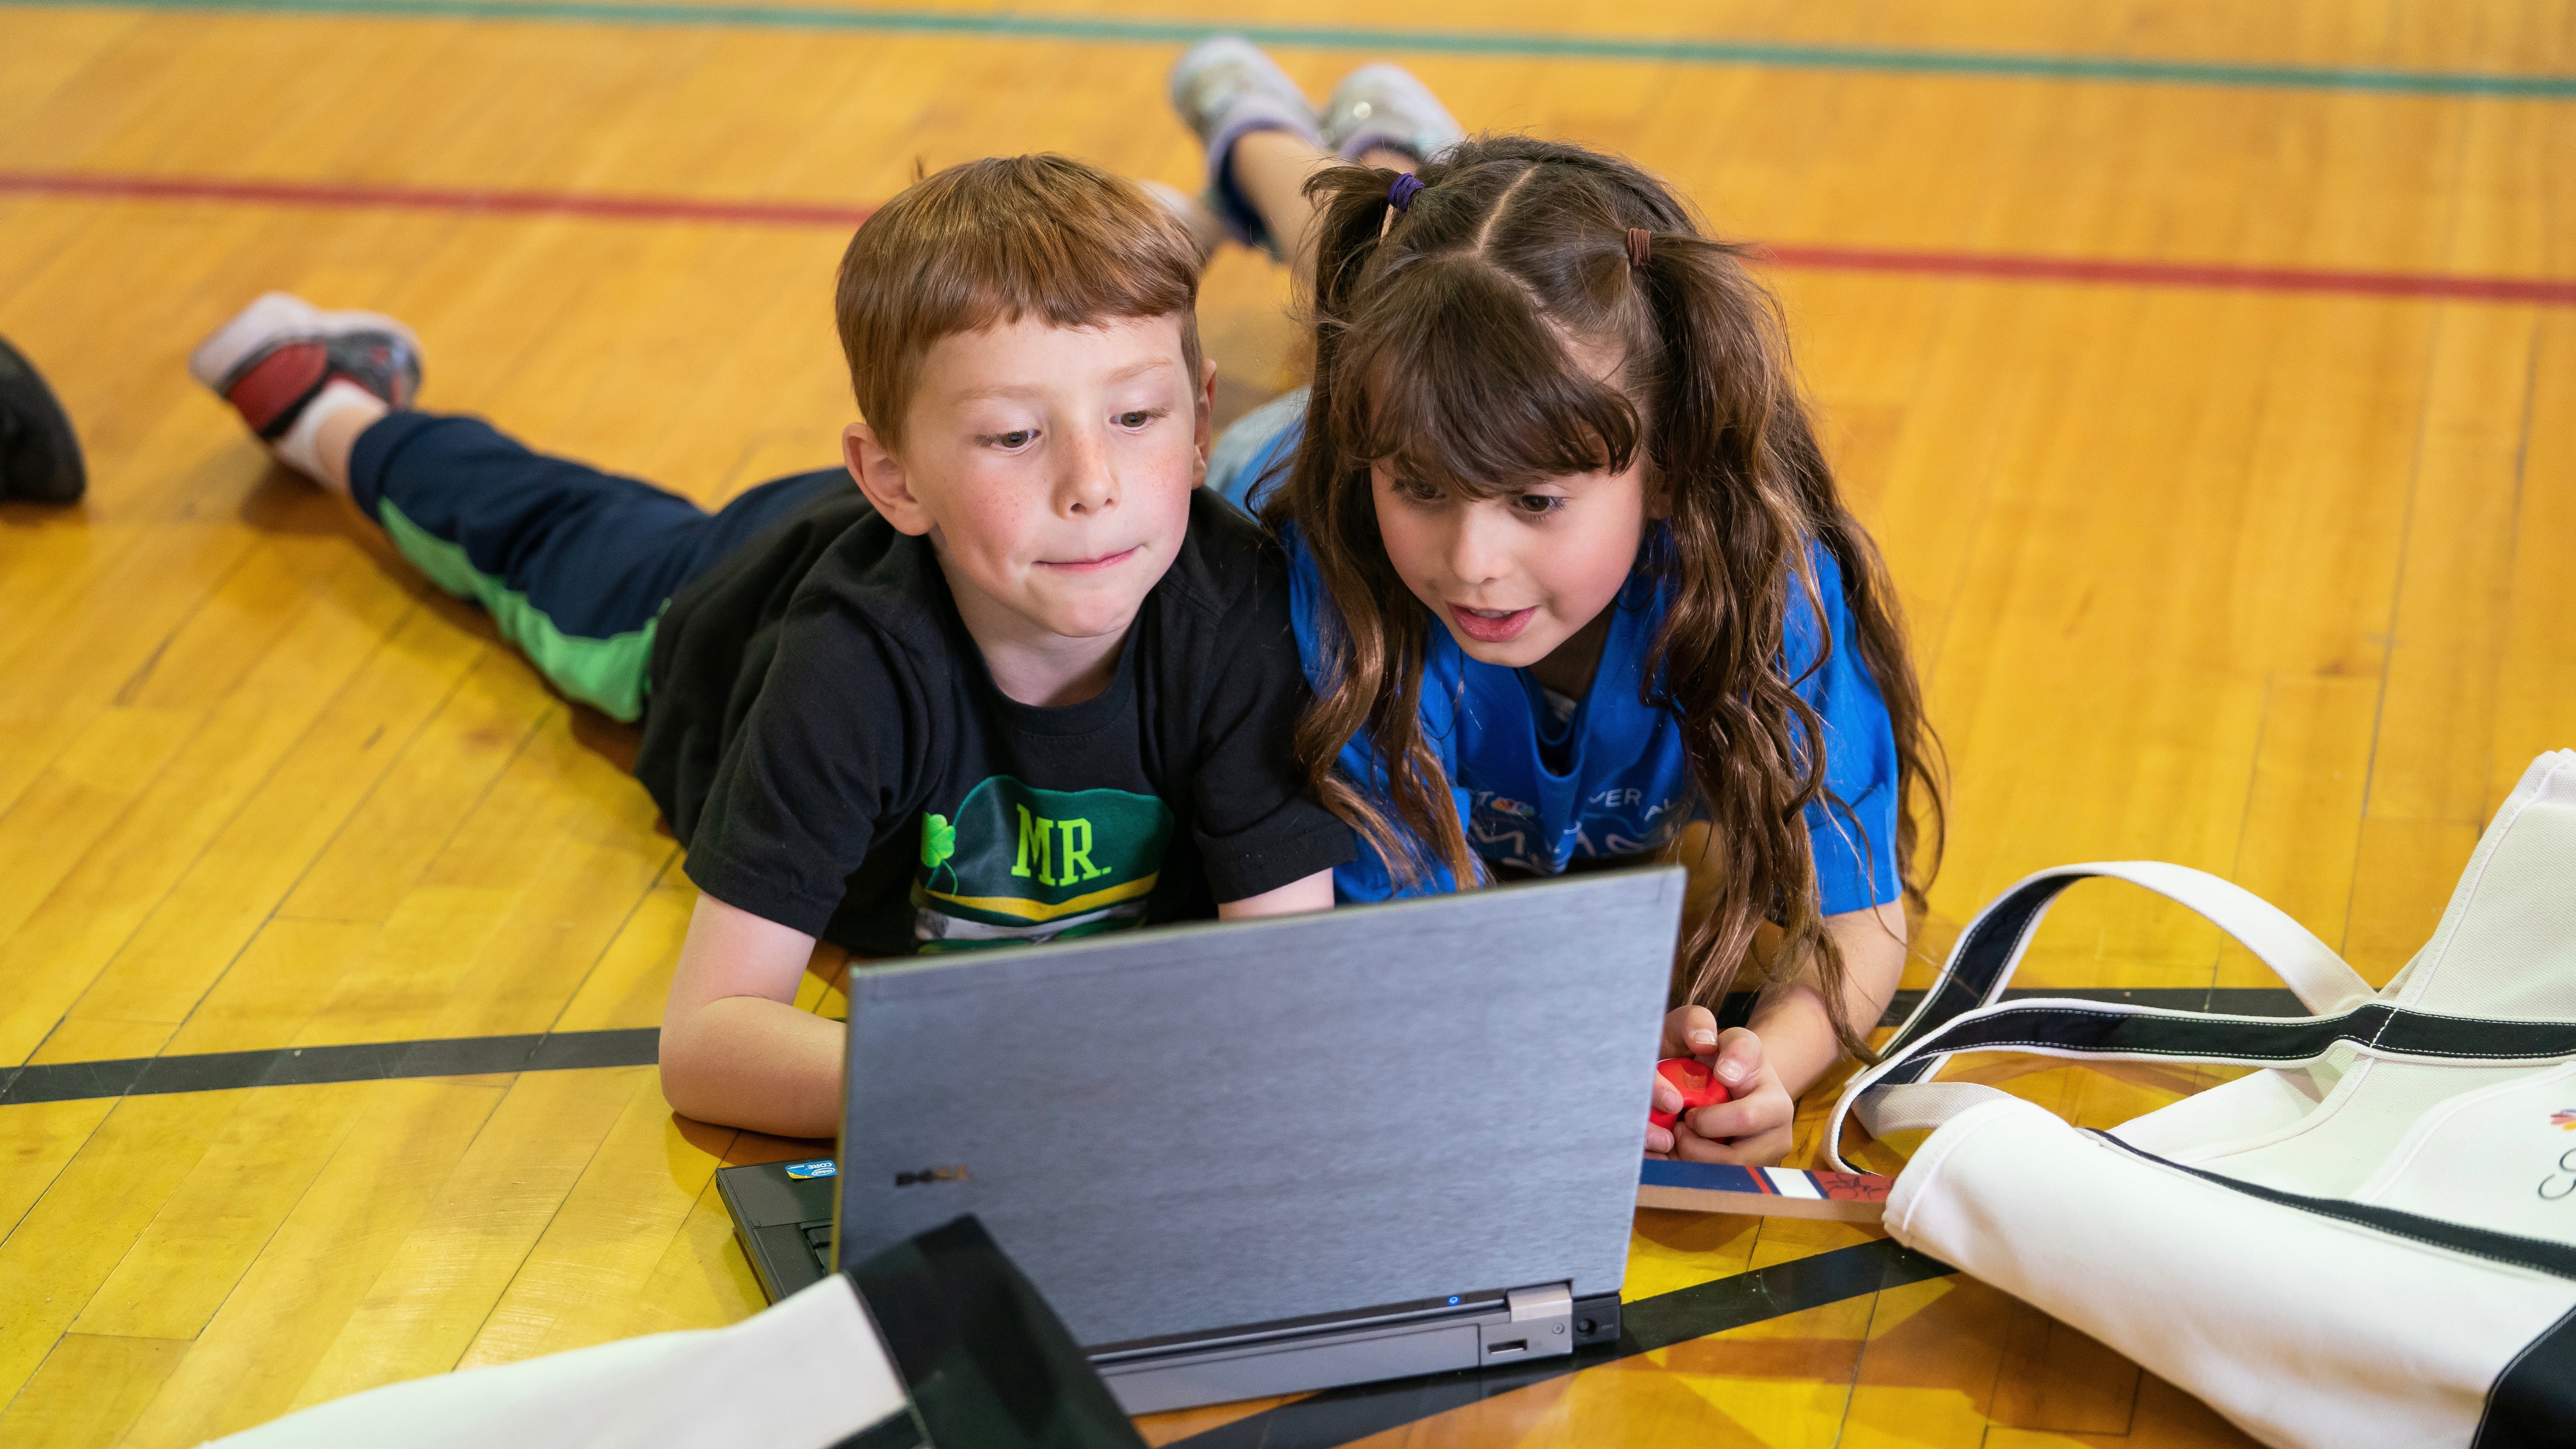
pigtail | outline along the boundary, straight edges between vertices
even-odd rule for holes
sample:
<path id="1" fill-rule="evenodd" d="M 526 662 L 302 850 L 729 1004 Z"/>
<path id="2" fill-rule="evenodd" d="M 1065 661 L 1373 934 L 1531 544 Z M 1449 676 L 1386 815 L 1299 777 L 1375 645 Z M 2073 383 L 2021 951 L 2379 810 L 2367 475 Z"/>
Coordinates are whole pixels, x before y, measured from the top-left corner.
<path id="1" fill-rule="evenodd" d="M 1709 820 L 1720 897 L 1684 943 L 1687 999 L 1714 1007 L 1734 983 L 1766 919 L 1780 931 L 1770 968 L 1791 973 L 1811 959 L 1843 1048 L 1866 1061 L 1865 1023 L 1843 1019 L 1849 968 L 1836 941 L 1822 930 L 1821 896 L 1804 814 L 1820 800 L 1854 826 L 1826 786 L 1822 720 L 1798 688 L 1835 648 L 1808 545 L 1820 544 L 1835 557 L 1859 651 L 1886 703 L 1898 749 L 1897 888 L 1913 913 L 1923 909 L 1923 883 L 1937 863 L 1941 800 L 1932 740 L 1883 561 L 1841 499 L 1789 367 L 1784 325 L 1773 298 L 1743 271 L 1740 249 L 1693 236 L 1657 237 L 1651 263 L 1639 272 L 1659 336 L 1662 373 L 1650 456 L 1669 512 L 1670 555 L 1662 570 L 1671 603 L 1648 665 L 1651 699 L 1680 718 Z M 1811 658 L 1792 659 L 1780 653 L 1793 589 L 1817 627 Z M 1923 796 L 1935 826 L 1934 858 L 1918 871 L 1916 796 Z"/>
<path id="2" fill-rule="evenodd" d="M 1804 811 L 1825 794 L 1821 720 L 1779 658 L 1791 588 L 1803 591 L 1820 626 L 1825 616 L 1802 544 L 1805 518 L 1794 491 L 1782 488 L 1780 405 L 1787 386 L 1762 323 L 1771 320 L 1727 247 L 1697 238 L 1667 237 L 1644 280 L 1664 363 L 1650 458 L 1661 486 L 1671 544 L 1663 576 L 1670 603 L 1647 667 L 1649 700 L 1679 717 L 1710 828 L 1706 843 L 1721 884 L 1715 906 L 1694 924 L 1682 950 L 1688 999 L 1714 1006 L 1734 983 L 1766 918 L 1780 929 L 1774 969 L 1813 959 L 1825 999 L 1840 1004 L 1849 974 L 1834 941 L 1822 931 L 1819 886 L 1805 834 Z M 1835 1012 L 1837 1034 L 1847 1050 L 1865 1051 L 1856 1029 Z"/>

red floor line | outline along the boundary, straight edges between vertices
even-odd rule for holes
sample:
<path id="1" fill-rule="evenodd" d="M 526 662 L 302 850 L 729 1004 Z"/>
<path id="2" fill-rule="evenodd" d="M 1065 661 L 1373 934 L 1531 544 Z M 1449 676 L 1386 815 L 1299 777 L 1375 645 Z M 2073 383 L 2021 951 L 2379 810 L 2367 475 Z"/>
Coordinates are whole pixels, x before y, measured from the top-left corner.
<path id="1" fill-rule="evenodd" d="M 1767 245 L 1763 252 L 1776 264 L 1802 268 L 2028 280 L 2243 289 L 2265 291 L 2576 305 L 2576 281 L 2546 279 L 2271 267 L 2242 265 L 1883 250 L 1800 245 Z"/>
<path id="2" fill-rule="evenodd" d="M 872 209 L 858 205 L 421 187 L 381 184 L 300 182 L 77 173 L 0 171 L 0 193 L 148 200 L 395 209 L 512 215 L 558 215 L 634 220 L 855 227 Z M 1803 269 L 1877 272 L 1897 275 L 2241 289 L 2268 292 L 2504 302 L 2554 306 L 2576 305 L 2576 281 L 2548 279 L 1859 248 L 1770 243 L 1760 253 L 1772 265 Z"/>

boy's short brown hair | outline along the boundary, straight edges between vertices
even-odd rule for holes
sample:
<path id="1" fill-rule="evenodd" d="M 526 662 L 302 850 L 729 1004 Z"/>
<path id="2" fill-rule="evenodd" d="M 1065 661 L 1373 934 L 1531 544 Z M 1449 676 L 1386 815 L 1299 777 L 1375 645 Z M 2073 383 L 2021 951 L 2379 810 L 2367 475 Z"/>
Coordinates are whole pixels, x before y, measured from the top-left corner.
<path id="1" fill-rule="evenodd" d="M 1195 248 L 1179 221 L 1135 183 L 1063 155 L 1042 154 L 964 162 L 917 182 L 874 213 L 854 234 L 839 268 L 835 316 L 859 411 L 887 448 L 894 450 L 926 350 L 940 338 L 1033 316 L 1061 328 L 1095 327 L 1114 320 L 1174 315 L 1179 322 L 1190 391 L 1196 392 L 1202 360 L 1195 313 L 1199 269 Z"/>

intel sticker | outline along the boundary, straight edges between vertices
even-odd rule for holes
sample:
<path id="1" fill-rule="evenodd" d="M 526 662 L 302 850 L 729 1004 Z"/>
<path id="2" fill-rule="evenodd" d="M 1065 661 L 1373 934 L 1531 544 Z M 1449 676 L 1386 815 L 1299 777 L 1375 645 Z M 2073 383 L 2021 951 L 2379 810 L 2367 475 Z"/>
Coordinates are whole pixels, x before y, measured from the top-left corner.
<path id="1" fill-rule="evenodd" d="M 809 1179 L 835 1176 L 838 1170 L 833 1160 L 825 1159 L 787 1164 L 784 1170 L 791 1179 Z"/>

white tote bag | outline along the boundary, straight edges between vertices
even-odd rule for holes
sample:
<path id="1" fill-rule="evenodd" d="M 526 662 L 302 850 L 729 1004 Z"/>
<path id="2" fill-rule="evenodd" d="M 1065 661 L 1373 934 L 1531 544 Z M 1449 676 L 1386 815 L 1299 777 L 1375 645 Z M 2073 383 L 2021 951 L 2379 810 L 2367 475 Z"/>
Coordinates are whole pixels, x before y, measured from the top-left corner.
<path id="1" fill-rule="evenodd" d="M 1895 1238 L 2036 1305 L 2200 1396 L 2263 1443 L 2279 1446 L 2576 1446 L 2576 751 L 2537 759 L 2487 828 L 2432 938 L 2384 991 L 2375 992 L 2316 937 L 2254 895 L 2202 872 L 2148 861 L 2071 866 L 2030 876 L 1990 904 L 1964 932 L 1936 984 L 1875 1066 L 1856 1076 L 1836 1103 L 1825 1137 L 1833 1158 L 1847 1114 L 1874 1132 L 1936 1127 L 1893 1186 L 1884 1222 Z M 2199 910 L 2273 967 L 2313 1015 L 2288 1018 L 2229 1016 L 2066 999 L 1998 1000 L 2028 939 L 2059 892 L 2092 876 L 2129 881 Z M 2104 1132 L 2083 1131 L 1991 1087 L 1925 1082 L 1949 1053 L 1976 1050 L 2091 1058 L 2244 1064 L 2265 1068 Z"/>

